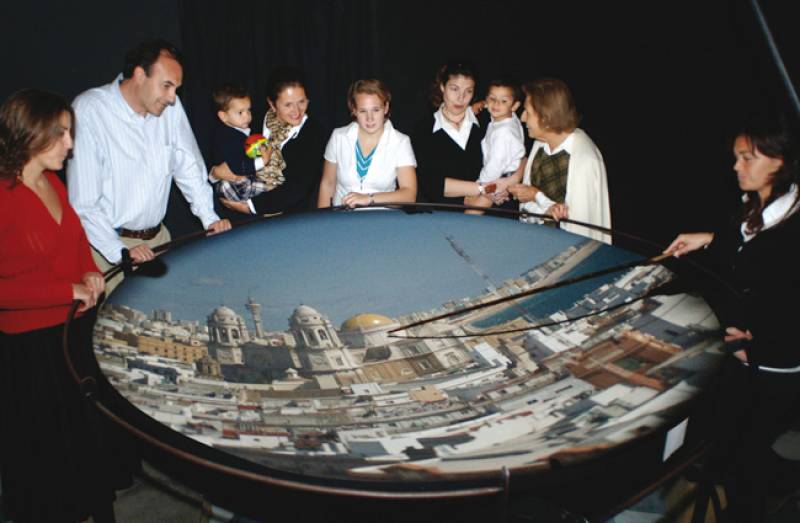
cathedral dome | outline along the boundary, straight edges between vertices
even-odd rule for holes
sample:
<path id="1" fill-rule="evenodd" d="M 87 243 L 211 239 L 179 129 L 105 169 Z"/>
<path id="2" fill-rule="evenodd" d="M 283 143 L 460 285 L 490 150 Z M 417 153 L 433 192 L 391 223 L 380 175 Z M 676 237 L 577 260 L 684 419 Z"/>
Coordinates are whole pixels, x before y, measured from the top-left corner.
<path id="1" fill-rule="evenodd" d="M 293 311 L 293 316 L 298 318 L 305 317 L 319 317 L 320 313 L 313 308 L 305 305 L 301 305 Z"/>
<path id="2" fill-rule="evenodd" d="M 342 323 L 340 331 L 370 330 L 381 327 L 385 327 L 395 324 L 390 318 L 382 315 L 369 313 L 364 313 L 353 316 Z"/>
<path id="3" fill-rule="evenodd" d="M 238 316 L 235 311 L 225 306 L 220 306 L 213 311 L 212 315 L 213 315 L 220 319 L 225 318 L 235 318 Z"/>
<path id="4" fill-rule="evenodd" d="M 329 320 L 315 309 L 305 305 L 301 305 L 295 309 L 290 319 L 290 325 L 304 325 L 308 326 L 313 325 L 323 325 Z"/>
<path id="5" fill-rule="evenodd" d="M 219 325 L 232 325 L 230 326 L 238 325 L 243 322 L 240 316 L 232 309 L 225 306 L 221 306 L 217 308 L 208 316 L 208 320 L 214 324 Z"/>

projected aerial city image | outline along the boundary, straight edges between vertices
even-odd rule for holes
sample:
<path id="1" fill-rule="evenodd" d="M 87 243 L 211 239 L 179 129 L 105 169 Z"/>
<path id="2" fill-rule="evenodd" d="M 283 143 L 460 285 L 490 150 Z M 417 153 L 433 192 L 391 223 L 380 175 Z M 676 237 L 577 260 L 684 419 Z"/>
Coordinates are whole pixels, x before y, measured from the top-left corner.
<path id="1" fill-rule="evenodd" d="M 102 307 L 95 328 L 95 353 L 106 377 L 133 405 L 157 421 L 198 442 L 272 468 L 315 476 L 382 480 L 442 477 L 541 467 L 558 455 L 589 456 L 673 421 L 675 409 L 694 396 L 716 364 L 721 343 L 716 318 L 702 298 L 684 294 L 659 296 L 657 288 L 675 277 L 665 266 L 644 264 L 525 297 L 481 307 L 476 306 L 584 274 L 643 259 L 639 255 L 545 226 L 522 224 L 513 220 L 446 213 L 410 214 L 394 211 L 369 211 L 273 219 L 174 249 L 163 256 L 169 272 L 161 278 L 129 277 Z M 437 315 L 465 311 L 426 323 Z"/>

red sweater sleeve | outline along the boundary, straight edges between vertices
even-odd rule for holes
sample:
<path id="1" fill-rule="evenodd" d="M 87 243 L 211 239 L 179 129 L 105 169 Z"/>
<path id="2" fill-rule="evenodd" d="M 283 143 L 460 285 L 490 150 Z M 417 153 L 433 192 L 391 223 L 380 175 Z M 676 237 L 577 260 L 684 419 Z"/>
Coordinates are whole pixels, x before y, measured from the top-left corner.
<path id="1" fill-rule="evenodd" d="M 56 282 L 50 281 L 32 282 L 16 279 L 0 278 L 0 309 L 35 309 L 54 306 L 71 304 L 73 295 L 72 284 L 67 282 Z"/>

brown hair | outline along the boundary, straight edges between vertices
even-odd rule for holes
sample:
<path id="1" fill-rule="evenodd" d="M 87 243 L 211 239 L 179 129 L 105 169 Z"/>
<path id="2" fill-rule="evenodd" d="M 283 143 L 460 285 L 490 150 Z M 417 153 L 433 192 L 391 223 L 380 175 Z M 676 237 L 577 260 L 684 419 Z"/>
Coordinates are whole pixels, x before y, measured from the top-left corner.
<path id="1" fill-rule="evenodd" d="M 71 107 L 63 97 L 51 92 L 33 89 L 24 89 L 13 94 L 0 106 L 0 179 L 13 181 L 20 177 L 25 166 L 34 156 L 46 150 L 61 137 L 63 130 L 59 122 L 60 118 L 65 112 L 69 114 L 73 124 L 70 131 L 74 138 L 75 117 Z"/>
<path id="2" fill-rule="evenodd" d="M 783 163 L 770 177 L 771 192 L 767 200 L 762 202 L 757 191 L 748 192 L 748 197 L 742 209 L 742 218 L 749 233 L 757 233 L 764 227 L 762 212 L 769 204 L 789 192 L 792 185 L 797 184 L 800 178 L 800 163 L 794 130 L 783 118 L 766 115 L 750 116 L 733 139 L 741 137 L 746 140 L 751 151 L 757 151 L 764 156 L 776 159 L 781 159 Z M 794 207 L 800 200 L 800 193 L 791 206 Z"/>
<path id="3" fill-rule="evenodd" d="M 280 66 L 272 70 L 269 77 L 268 76 L 266 91 L 268 101 L 275 104 L 280 94 L 286 89 L 293 87 L 298 87 L 303 88 L 307 97 L 310 97 L 309 89 L 307 88 L 304 74 L 299 69 L 288 66 Z"/>
<path id="4" fill-rule="evenodd" d="M 522 101 L 522 92 L 519 86 L 519 84 L 509 77 L 499 77 L 494 79 L 488 84 L 487 92 L 487 96 L 493 87 L 500 88 L 506 88 L 512 91 L 513 102 L 518 102 Z"/>
<path id="5" fill-rule="evenodd" d="M 378 96 L 384 104 L 391 104 L 391 93 L 388 88 L 381 80 L 375 79 L 362 79 L 354 82 L 349 86 L 347 97 L 348 107 L 352 114 L 356 109 L 356 104 L 355 97 L 359 94 L 366 94 Z"/>
<path id="6" fill-rule="evenodd" d="M 463 76 L 472 79 L 477 85 L 477 76 L 473 67 L 466 63 L 456 62 L 452 62 L 444 65 L 438 69 L 434 83 L 430 86 L 429 98 L 434 108 L 438 109 L 443 102 L 443 95 L 440 88 L 445 85 L 452 77 Z"/>
<path id="7" fill-rule="evenodd" d="M 230 102 L 234 99 L 250 98 L 248 91 L 242 86 L 234 84 L 225 84 L 214 89 L 212 96 L 215 106 L 218 111 L 227 111 L 229 107 Z"/>
<path id="8" fill-rule="evenodd" d="M 570 90 L 564 82 L 558 79 L 546 78 L 527 83 L 523 88 L 525 94 L 530 97 L 532 106 L 539 118 L 540 127 L 557 133 L 570 132 L 576 128 L 580 119 Z"/>

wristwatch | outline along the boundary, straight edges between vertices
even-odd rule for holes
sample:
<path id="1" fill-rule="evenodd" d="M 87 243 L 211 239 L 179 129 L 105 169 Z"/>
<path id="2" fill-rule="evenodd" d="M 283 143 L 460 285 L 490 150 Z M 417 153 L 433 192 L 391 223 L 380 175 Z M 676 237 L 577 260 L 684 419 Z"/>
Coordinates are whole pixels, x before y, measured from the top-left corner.
<path id="1" fill-rule="evenodd" d="M 374 205 L 375 202 L 374 197 L 374 193 L 370 193 L 368 194 L 369 200 L 369 204 L 367 205 Z"/>
<path id="2" fill-rule="evenodd" d="M 478 188 L 478 195 L 484 195 L 485 193 L 485 187 L 483 183 L 481 182 L 477 182 Z"/>

